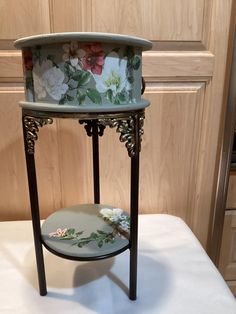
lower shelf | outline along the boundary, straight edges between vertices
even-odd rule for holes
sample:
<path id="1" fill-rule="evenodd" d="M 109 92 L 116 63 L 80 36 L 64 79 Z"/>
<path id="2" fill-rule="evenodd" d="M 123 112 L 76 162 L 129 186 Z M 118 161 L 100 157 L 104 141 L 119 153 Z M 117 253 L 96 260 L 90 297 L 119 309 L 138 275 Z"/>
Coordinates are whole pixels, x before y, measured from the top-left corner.
<path id="1" fill-rule="evenodd" d="M 85 204 L 83 205 L 77 205 L 59 210 L 48 217 L 44 222 L 41 229 L 42 242 L 47 249 L 53 253 L 61 257 L 74 260 L 96 260 L 110 257 L 118 254 L 129 248 L 129 216 L 125 213 L 108 205 L 94 204 Z M 107 217 L 112 219 L 113 223 L 107 219 Z M 102 214 L 99 212 L 103 209 Z"/>

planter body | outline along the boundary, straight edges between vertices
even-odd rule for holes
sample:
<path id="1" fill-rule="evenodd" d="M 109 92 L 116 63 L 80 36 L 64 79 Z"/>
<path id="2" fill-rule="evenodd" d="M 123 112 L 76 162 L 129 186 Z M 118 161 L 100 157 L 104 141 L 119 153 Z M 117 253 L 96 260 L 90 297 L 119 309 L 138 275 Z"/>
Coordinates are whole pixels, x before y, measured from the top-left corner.
<path id="1" fill-rule="evenodd" d="M 150 42 L 139 38 L 112 34 L 94 33 L 61 33 L 59 34 L 39 35 L 21 39 L 15 42 L 15 46 L 22 49 L 22 54 L 25 85 L 25 96 L 27 102 L 35 103 L 53 107 L 57 106 L 94 108 L 113 108 L 117 110 L 119 106 L 130 108 L 144 102 L 141 99 L 141 85 L 142 51 L 152 48 Z"/>

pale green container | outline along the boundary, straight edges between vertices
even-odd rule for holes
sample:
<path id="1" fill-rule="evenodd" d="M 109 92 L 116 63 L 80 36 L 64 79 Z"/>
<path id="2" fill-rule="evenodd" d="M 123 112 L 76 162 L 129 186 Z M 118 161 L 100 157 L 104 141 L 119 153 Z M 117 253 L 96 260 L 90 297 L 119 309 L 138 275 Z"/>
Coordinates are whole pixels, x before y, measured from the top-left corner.
<path id="1" fill-rule="evenodd" d="M 142 51 L 151 49 L 152 45 L 151 42 L 140 38 L 122 35 L 98 33 L 55 33 L 57 34 L 39 35 L 19 39 L 15 41 L 15 47 L 22 50 L 26 102 L 23 102 L 25 107 L 28 103 L 32 109 L 32 102 L 37 107 L 41 107 L 50 110 L 56 110 L 60 108 L 73 110 L 77 108 L 81 111 L 94 111 L 134 109 L 145 107 L 148 103 L 148 101 L 141 99 L 142 63 Z"/>

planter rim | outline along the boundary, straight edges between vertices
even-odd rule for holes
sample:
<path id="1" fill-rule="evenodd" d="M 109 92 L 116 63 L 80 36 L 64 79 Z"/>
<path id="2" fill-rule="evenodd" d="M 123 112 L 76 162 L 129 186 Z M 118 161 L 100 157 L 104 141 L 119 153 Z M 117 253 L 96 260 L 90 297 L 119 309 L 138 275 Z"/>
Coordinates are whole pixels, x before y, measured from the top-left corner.
<path id="1" fill-rule="evenodd" d="M 32 36 L 21 38 L 14 42 L 14 46 L 18 49 L 40 45 L 57 43 L 61 43 L 67 41 L 71 41 L 75 40 L 83 42 L 93 42 L 100 41 L 104 43 L 128 45 L 139 47 L 143 50 L 150 50 L 152 47 L 152 43 L 148 40 L 138 37 L 125 35 L 109 33 L 89 32 L 65 32 L 63 33 L 59 33 L 43 34 Z"/>
<path id="2" fill-rule="evenodd" d="M 47 103 L 32 102 L 24 101 L 20 101 L 19 104 L 23 109 L 26 109 L 38 111 L 53 112 L 66 113 L 92 113 L 115 112 L 122 112 L 143 109 L 149 106 L 150 104 L 149 100 L 143 99 L 140 100 L 135 103 L 131 104 L 115 105 L 101 105 L 103 106 L 96 105 L 98 106 L 90 105 L 83 106 L 67 105 L 62 105 Z"/>

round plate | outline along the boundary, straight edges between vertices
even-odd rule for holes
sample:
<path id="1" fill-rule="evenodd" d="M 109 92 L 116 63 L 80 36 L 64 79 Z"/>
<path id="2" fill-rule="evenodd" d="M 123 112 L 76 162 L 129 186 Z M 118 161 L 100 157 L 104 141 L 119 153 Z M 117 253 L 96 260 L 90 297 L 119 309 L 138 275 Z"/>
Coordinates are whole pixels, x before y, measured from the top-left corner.
<path id="1" fill-rule="evenodd" d="M 41 229 L 43 243 L 48 250 L 55 254 L 65 258 L 77 260 L 95 260 L 110 257 L 120 253 L 129 247 L 129 240 L 126 233 L 121 234 L 117 232 L 113 239 L 111 235 L 115 228 L 103 219 L 99 212 L 103 208 L 113 209 L 113 207 L 107 205 L 87 204 L 83 205 L 77 205 L 59 210 L 48 217 L 44 222 Z"/>

